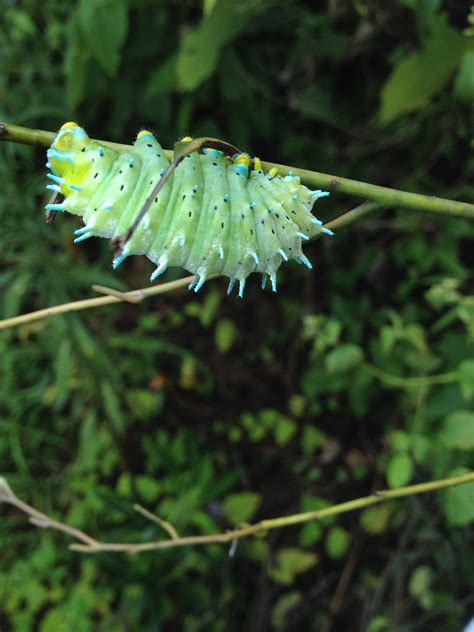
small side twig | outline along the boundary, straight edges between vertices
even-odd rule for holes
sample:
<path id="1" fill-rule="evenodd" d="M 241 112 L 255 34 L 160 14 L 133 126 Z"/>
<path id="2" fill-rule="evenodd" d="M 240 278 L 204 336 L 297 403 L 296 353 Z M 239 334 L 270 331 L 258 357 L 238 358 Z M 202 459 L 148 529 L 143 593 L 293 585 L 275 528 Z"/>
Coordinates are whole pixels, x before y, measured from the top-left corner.
<path id="1" fill-rule="evenodd" d="M 133 509 L 145 517 L 149 520 L 157 524 L 163 528 L 170 536 L 172 540 L 179 540 L 179 535 L 177 531 L 172 524 L 160 518 L 147 510 L 139 504 L 134 504 Z"/>
<path id="2" fill-rule="evenodd" d="M 134 304 L 140 303 L 146 296 L 142 290 L 136 290 L 128 292 L 121 292 L 104 286 L 92 284 L 92 289 L 97 292 L 109 296 L 114 296 L 122 301 L 127 302 Z"/>

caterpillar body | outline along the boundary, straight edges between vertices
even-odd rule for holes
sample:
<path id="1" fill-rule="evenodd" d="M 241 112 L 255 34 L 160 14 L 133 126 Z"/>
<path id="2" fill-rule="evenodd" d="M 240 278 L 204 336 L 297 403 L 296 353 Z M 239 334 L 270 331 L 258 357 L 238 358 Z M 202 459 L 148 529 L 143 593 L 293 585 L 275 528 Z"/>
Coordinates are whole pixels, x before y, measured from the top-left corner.
<path id="1" fill-rule="evenodd" d="M 272 289 L 276 291 L 276 273 L 282 262 L 293 259 L 311 268 L 311 264 L 302 251 L 302 243 L 321 232 L 332 234 L 311 212 L 315 199 L 329 194 L 321 191 L 311 191 L 300 183 L 300 178 L 290 173 L 284 177 L 277 176 L 275 170 L 265 173 L 257 157 L 252 162 L 247 154 L 237 154 L 229 159 L 221 150 L 205 149 L 186 156 L 167 180 L 120 255 L 112 261 L 115 269 L 129 256 L 144 254 L 157 266 L 150 279 L 154 280 L 170 266 L 179 266 L 196 275 L 189 288 L 198 291 L 210 275 L 217 273 L 229 277 L 228 294 L 238 281 L 239 297 L 243 296 L 246 280 L 253 271 L 263 273 L 262 288 L 270 278 Z M 48 176 L 54 183 L 46 187 L 65 197 L 61 202 L 46 204 L 47 211 L 65 211 L 83 217 L 84 226 L 75 232 L 77 243 L 94 236 L 113 238 L 127 231 L 170 164 L 161 146 L 151 132 L 144 130 L 139 133 L 133 147 L 128 151 L 119 152 L 90 139 L 84 129 L 74 123 L 66 123 L 60 129 L 47 153 L 50 172 Z"/>

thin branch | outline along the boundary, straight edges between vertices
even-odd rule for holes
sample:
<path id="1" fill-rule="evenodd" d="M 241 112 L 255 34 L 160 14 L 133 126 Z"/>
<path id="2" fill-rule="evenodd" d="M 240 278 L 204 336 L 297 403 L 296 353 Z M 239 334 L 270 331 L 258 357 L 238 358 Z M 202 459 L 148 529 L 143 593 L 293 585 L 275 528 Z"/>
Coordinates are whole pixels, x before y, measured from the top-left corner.
<path id="1" fill-rule="evenodd" d="M 368 363 L 364 363 L 361 368 L 368 373 L 382 382 L 388 385 L 397 388 L 421 388 L 434 385 L 452 383 L 457 381 L 458 379 L 456 372 L 452 372 L 443 374 L 409 377 L 398 376 L 386 372 L 372 364 Z"/>
<path id="2" fill-rule="evenodd" d="M 146 298 L 186 286 L 194 279 L 193 275 L 171 282 L 123 293 L 101 286 L 93 285 L 93 289 L 102 293 L 107 293 L 106 297 L 79 300 L 5 319 L 0 321 L 0 330 L 7 329 L 45 318 L 74 311 L 78 311 L 123 302 L 140 302 Z M 366 202 L 324 225 L 330 229 L 341 228 L 350 224 L 373 211 L 379 209 L 382 205 L 372 202 Z M 211 280 L 220 276 L 216 274 L 207 278 Z"/>
<path id="3" fill-rule="evenodd" d="M 5 329 L 24 324 L 52 316 L 97 307 L 123 302 L 136 302 L 132 299 L 136 298 L 140 300 L 181 288 L 188 284 L 194 279 L 194 275 L 186 277 L 177 280 L 151 287 L 144 288 L 125 293 L 119 293 L 98 298 L 86 299 L 71 302 L 35 311 L 11 318 L 0 320 L 0 330 Z M 96 288 L 102 286 L 92 286 Z"/>
<path id="4" fill-rule="evenodd" d="M 81 543 L 71 544 L 70 549 L 85 553 L 110 552 L 122 552 L 133 554 L 148 551 L 174 548 L 184 546 L 231 542 L 252 536 L 262 536 L 271 530 L 320 519 L 365 508 L 389 500 L 438 490 L 474 482 L 474 471 L 463 475 L 389 490 L 377 491 L 368 496 L 331 506 L 320 510 L 312 511 L 271 519 L 266 519 L 252 525 L 246 525 L 228 532 L 206 535 L 180 537 L 172 526 L 142 508 L 139 512 L 162 526 L 166 525 L 171 539 L 141 543 L 112 543 L 100 542 L 81 531 L 54 520 L 18 499 L 5 480 L 0 477 L 0 500 L 17 508 L 33 518 L 33 523 L 43 528 L 49 528 L 67 533 Z"/>
<path id="5" fill-rule="evenodd" d="M 59 521 L 53 519 L 22 501 L 16 496 L 4 478 L 0 476 L 0 502 L 4 502 L 13 506 L 29 516 L 29 522 L 35 526 L 42 528 L 48 528 L 66 533 L 89 547 L 94 547 L 99 544 L 96 540 L 80 530 L 69 526 Z"/>
<path id="6" fill-rule="evenodd" d="M 296 168 L 271 162 L 262 162 L 264 169 L 269 170 L 276 167 L 283 176 L 291 171 L 296 175 L 300 176 L 304 184 L 320 188 L 332 192 L 336 192 L 378 202 L 386 206 L 402 207 L 414 210 L 423 211 L 469 218 L 474 220 L 474 205 L 462 202 L 407 192 L 310 170 Z M 19 126 L 0 123 L 0 139 L 14 142 L 33 145 L 46 148 L 50 146 L 55 136 L 54 133 L 41 130 L 34 130 Z M 119 144 L 101 140 L 100 143 L 120 151 L 125 150 L 130 150 L 130 145 Z M 165 149 L 165 155 L 171 160 L 173 152 Z"/>

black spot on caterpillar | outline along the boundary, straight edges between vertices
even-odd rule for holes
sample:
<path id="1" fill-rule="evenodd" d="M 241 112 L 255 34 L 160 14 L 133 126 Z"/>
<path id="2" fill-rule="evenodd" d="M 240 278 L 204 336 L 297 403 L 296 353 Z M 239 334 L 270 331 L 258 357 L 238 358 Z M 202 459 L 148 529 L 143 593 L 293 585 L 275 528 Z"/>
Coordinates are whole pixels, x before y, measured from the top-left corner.
<path id="1" fill-rule="evenodd" d="M 302 251 L 302 242 L 321 232 L 332 234 L 311 212 L 315 199 L 329 194 L 321 191 L 311 191 L 300 183 L 299 177 L 290 173 L 284 177 L 277 176 L 276 169 L 264 174 L 259 158 L 252 161 L 246 153 L 236 154 L 230 159 L 217 149 L 204 149 L 190 154 L 182 161 L 165 184 L 126 245 L 122 254 L 114 259 L 112 267 L 117 268 L 128 256 L 145 254 L 157 267 L 151 276 L 152 282 L 170 266 L 180 266 L 196 275 L 189 289 L 199 290 L 210 274 L 222 274 L 230 278 L 228 294 L 239 281 L 239 294 L 242 298 L 247 277 L 253 272 L 262 272 L 262 288 L 268 276 L 276 292 L 276 273 L 281 263 L 291 258 L 311 268 L 311 264 Z M 91 140 L 83 129 L 74 123 L 65 123 L 57 134 L 48 152 L 49 178 L 55 183 L 47 187 L 64 196 L 63 201 L 46 205 L 48 212 L 66 211 L 83 217 L 84 227 L 76 231 L 76 243 L 94 236 L 114 238 L 127 231 L 144 206 L 152 183 L 163 176 L 169 164 L 157 140 L 147 129 L 140 132 L 134 145 L 129 151 L 119 152 Z"/>

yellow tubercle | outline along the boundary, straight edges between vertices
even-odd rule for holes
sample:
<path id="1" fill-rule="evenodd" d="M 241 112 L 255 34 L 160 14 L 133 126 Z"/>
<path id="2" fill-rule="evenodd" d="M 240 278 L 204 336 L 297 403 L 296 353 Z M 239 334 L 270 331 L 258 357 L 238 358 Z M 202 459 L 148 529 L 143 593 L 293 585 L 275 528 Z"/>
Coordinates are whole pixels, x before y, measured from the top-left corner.
<path id="1" fill-rule="evenodd" d="M 255 157 L 254 160 L 254 169 L 258 171 L 258 170 L 262 170 L 262 164 L 259 158 Z"/>
<path id="2" fill-rule="evenodd" d="M 269 174 L 273 177 L 275 177 L 278 173 L 278 169 L 276 168 L 272 168 L 269 172 Z"/>
<path id="3" fill-rule="evenodd" d="M 153 136 L 152 132 L 148 130 L 141 130 L 137 135 L 137 139 L 139 139 L 144 136 L 146 135 L 150 135 Z"/>
<path id="4" fill-rule="evenodd" d="M 233 160 L 234 164 L 238 165 L 242 165 L 248 168 L 250 163 L 250 158 L 248 154 L 244 153 L 237 155 L 237 157 Z"/>
<path id="5" fill-rule="evenodd" d="M 181 142 L 190 142 L 194 139 L 193 138 L 189 136 L 186 136 L 181 139 Z"/>
<path id="6" fill-rule="evenodd" d="M 64 123 L 61 127 L 61 131 L 62 130 L 70 128 L 78 127 L 80 126 L 76 123 L 71 121 L 72 122 L 68 122 Z"/>

